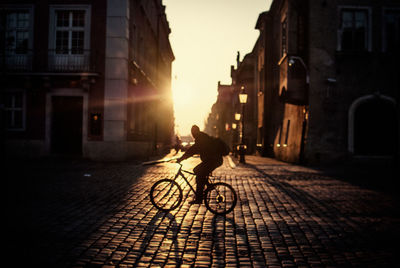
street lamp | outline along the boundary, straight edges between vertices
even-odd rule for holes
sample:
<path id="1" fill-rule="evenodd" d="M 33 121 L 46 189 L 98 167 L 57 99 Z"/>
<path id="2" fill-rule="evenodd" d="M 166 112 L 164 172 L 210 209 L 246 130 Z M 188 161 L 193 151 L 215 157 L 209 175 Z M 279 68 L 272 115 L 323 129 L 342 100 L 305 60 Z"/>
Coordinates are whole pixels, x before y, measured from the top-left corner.
<path id="1" fill-rule="evenodd" d="M 235 157 L 237 157 L 239 149 L 239 145 L 237 144 L 238 140 L 238 137 L 240 137 L 240 122 L 239 122 L 241 118 L 241 113 L 235 113 L 234 115 L 235 123 L 232 124 L 232 128 L 236 131 L 233 132 L 233 137 L 234 147 L 235 145 L 234 153 Z"/>
<path id="2" fill-rule="evenodd" d="M 242 107 L 242 114 L 241 119 L 242 119 L 241 138 L 241 143 L 239 146 L 239 156 L 240 154 L 239 162 L 241 163 L 245 163 L 245 158 L 246 146 L 244 143 L 244 106 L 247 102 L 247 95 L 245 92 L 245 88 L 243 85 L 241 88 L 241 92 L 239 95 L 239 102 L 241 103 Z"/>
<path id="3" fill-rule="evenodd" d="M 241 104 L 246 104 L 247 102 L 247 95 L 244 91 L 244 87 L 242 87 L 242 93 L 239 94 L 239 100 Z"/>
<path id="4" fill-rule="evenodd" d="M 298 56 L 291 56 L 290 55 L 288 64 L 290 67 L 293 66 L 296 60 L 299 61 L 304 68 L 306 72 L 306 83 L 309 84 L 309 72 L 307 66 L 302 58 Z"/>
<path id="5" fill-rule="evenodd" d="M 235 120 L 238 121 L 241 119 L 241 114 L 239 113 L 235 113 Z"/>

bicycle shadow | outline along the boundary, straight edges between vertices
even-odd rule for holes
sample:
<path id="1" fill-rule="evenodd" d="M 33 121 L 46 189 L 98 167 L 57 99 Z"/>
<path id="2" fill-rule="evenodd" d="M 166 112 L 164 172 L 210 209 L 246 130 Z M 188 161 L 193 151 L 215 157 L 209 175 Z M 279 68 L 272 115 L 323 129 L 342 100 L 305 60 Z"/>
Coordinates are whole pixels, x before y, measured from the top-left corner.
<path id="1" fill-rule="evenodd" d="M 255 254 L 256 250 L 250 244 L 248 235 L 249 231 L 244 227 L 239 226 L 233 219 L 226 216 L 214 215 L 212 222 L 213 228 L 213 251 L 218 262 L 219 260 L 222 264 L 227 265 L 224 261 L 226 260 L 227 249 L 234 250 L 236 261 L 236 265 L 241 266 L 240 260 L 247 258 L 252 262 L 252 266 L 262 267 L 266 267 L 266 262 L 264 256 Z M 232 238 L 227 240 L 226 237 L 227 231 L 228 227 L 233 229 L 234 238 L 233 242 L 229 242 Z M 220 222 L 223 222 L 221 231 L 218 227 Z M 242 242 L 238 244 L 237 237 L 239 237 Z M 250 232 L 254 232 L 251 229 Z M 243 245 L 243 240 L 245 242 Z"/>
<path id="2" fill-rule="evenodd" d="M 143 233 L 145 234 L 140 245 L 139 250 L 140 254 L 137 258 L 134 266 L 137 267 L 142 257 L 153 257 L 159 252 L 147 252 L 154 238 L 155 234 L 160 235 L 164 235 L 164 240 L 167 239 L 172 241 L 172 244 L 170 248 L 165 248 L 164 250 L 169 252 L 169 254 L 173 253 L 173 256 L 169 255 L 167 259 L 172 259 L 179 265 L 181 262 L 181 257 L 179 251 L 178 235 L 179 233 L 180 227 L 177 223 L 174 215 L 169 212 L 158 211 L 147 225 Z M 161 223 L 166 219 L 170 220 L 169 221 L 165 229 L 160 227 L 165 226 Z M 163 250 L 161 245 L 159 250 Z"/>
<path id="3" fill-rule="evenodd" d="M 227 255 L 234 253 L 235 257 L 235 264 L 239 266 L 243 260 L 247 259 L 251 261 L 253 266 L 263 267 L 266 263 L 264 257 L 256 254 L 256 250 L 250 245 L 248 236 L 249 232 L 253 232 L 253 230 L 247 230 L 246 227 L 239 226 L 233 219 L 225 216 L 214 215 L 212 222 L 212 233 L 207 235 L 212 236 L 212 246 L 210 249 L 210 255 L 212 255 L 213 261 L 216 265 L 221 267 L 226 265 Z M 142 258 L 150 257 L 152 258 L 156 255 L 162 253 L 158 251 L 168 252 L 168 260 L 172 260 L 172 263 L 178 267 L 182 264 L 182 255 L 179 249 L 179 245 L 178 238 L 181 225 L 178 225 L 173 214 L 159 211 L 152 218 L 145 228 L 139 249 L 140 254 L 135 261 L 134 267 L 141 266 Z M 147 251 L 152 247 L 151 243 L 155 241 L 155 234 L 164 236 L 164 239 L 172 240 L 172 245 L 168 248 L 161 249 L 162 244 L 157 252 Z M 227 242 L 227 229 L 233 230 L 233 236 Z M 166 229 L 159 227 L 165 226 L 162 222 L 168 218 Z M 235 240 L 239 237 L 240 243 Z M 157 266 L 160 263 L 152 263 Z M 161 267 L 167 263 L 162 263 Z"/>

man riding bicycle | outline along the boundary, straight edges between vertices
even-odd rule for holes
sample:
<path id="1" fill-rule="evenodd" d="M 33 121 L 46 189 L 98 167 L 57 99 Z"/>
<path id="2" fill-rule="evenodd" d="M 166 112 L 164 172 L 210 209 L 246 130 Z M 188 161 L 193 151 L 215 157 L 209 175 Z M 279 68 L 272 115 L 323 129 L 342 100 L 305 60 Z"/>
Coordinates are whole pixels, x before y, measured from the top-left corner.
<path id="1" fill-rule="evenodd" d="M 192 136 L 195 140 L 195 144 L 188 149 L 183 156 L 178 159 L 178 163 L 198 153 L 202 162 L 193 169 L 193 171 L 196 175 L 196 195 L 194 200 L 189 203 L 191 204 L 201 204 L 203 199 L 203 191 L 206 184 L 208 184 L 207 178 L 210 173 L 218 167 L 222 165 L 223 161 L 222 156 L 214 142 L 212 137 L 201 131 L 197 125 L 193 125 L 191 129 Z"/>

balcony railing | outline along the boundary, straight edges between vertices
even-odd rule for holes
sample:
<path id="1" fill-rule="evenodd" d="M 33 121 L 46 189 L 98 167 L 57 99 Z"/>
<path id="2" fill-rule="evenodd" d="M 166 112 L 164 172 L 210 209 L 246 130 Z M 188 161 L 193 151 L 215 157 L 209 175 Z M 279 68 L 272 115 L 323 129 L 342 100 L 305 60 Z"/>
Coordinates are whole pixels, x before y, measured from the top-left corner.
<path id="1" fill-rule="evenodd" d="M 86 72 L 96 72 L 95 63 L 96 57 L 94 57 L 93 52 L 89 50 L 49 50 L 45 51 L 27 50 L 22 51 L 14 50 L 7 50 L 0 54 L 0 68 L 2 72 L 46 72 L 63 73 Z"/>
<path id="2" fill-rule="evenodd" d="M 3 51 L 0 55 L 0 57 L 1 63 L 0 61 L 2 71 L 32 71 L 33 55 L 32 51 L 28 50 L 5 50 L 7 51 Z"/>

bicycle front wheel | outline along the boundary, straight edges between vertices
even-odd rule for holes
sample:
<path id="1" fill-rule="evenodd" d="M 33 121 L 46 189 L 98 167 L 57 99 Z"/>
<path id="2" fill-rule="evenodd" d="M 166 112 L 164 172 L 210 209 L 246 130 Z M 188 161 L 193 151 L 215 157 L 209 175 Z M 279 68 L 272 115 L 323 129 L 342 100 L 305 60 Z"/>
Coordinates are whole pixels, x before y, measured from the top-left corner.
<path id="1" fill-rule="evenodd" d="M 179 206 L 182 201 L 183 197 L 183 193 L 181 188 L 178 183 L 173 180 L 169 179 L 163 179 L 158 181 L 151 187 L 150 194 L 150 199 L 153 205 L 158 209 L 167 212 L 173 210 Z"/>
<path id="2" fill-rule="evenodd" d="M 230 212 L 235 208 L 237 201 L 237 195 L 235 191 L 231 185 L 222 182 L 218 182 L 210 185 L 206 190 L 205 195 L 204 201 L 207 208 L 209 210 L 213 213 L 218 215 L 222 215 L 226 214 Z"/>

